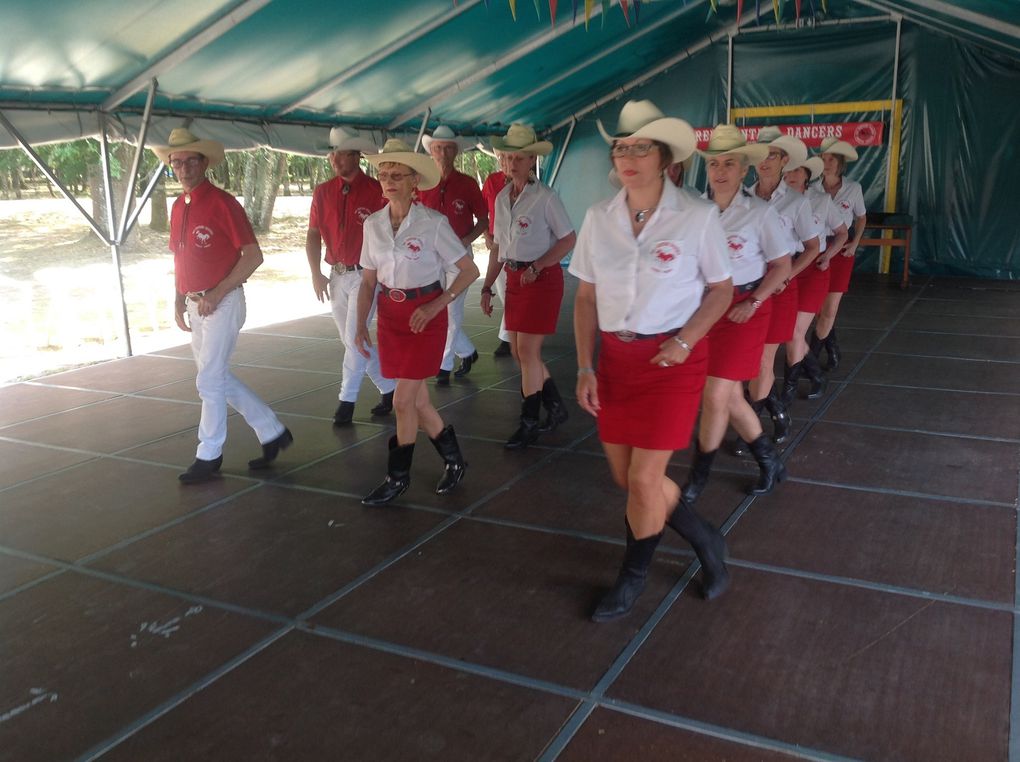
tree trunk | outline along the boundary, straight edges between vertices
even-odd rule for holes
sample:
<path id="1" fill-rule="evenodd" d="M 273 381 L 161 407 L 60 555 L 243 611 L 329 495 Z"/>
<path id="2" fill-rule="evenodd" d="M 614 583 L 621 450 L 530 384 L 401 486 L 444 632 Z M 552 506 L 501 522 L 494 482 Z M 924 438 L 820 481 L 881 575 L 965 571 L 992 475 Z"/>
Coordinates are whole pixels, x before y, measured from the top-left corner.
<path id="1" fill-rule="evenodd" d="M 16 199 L 22 200 L 23 196 L 22 192 L 26 187 L 25 181 L 20 167 L 15 166 L 11 171 L 11 180 Z"/>
<path id="2" fill-rule="evenodd" d="M 169 230 L 168 217 L 167 198 L 166 194 L 165 173 L 161 173 L 150 199 L 151 218 L 149 228 L 155 231 L 164 232 Z"/>
<path id="3" fill-rule="evenodd" d="M 271 228 L 273 212 L 281 178 L 286 162 L 286 156 L 267 149 L 257 149 L 246 155 L 243 189 L 245 211 L 256 233 L 267 232 Z"/>

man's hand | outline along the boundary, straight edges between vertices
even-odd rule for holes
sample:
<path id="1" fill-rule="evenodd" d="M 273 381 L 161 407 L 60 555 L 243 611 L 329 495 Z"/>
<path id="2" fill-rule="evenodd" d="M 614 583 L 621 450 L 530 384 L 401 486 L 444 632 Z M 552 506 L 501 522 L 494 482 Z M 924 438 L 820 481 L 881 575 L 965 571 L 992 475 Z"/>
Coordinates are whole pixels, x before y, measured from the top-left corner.
<path id="1" fill-rule="evenodd" d="M 320 270 L 312 273 L 312 280 L 313 290 L 319 302 L 325 302 L 330 299 L 329 290 L 330 278 L 322 274 Z"/>
<path id="2" fill-rule="evenodd" d="M 188 324 L 186 317 L 186 297 L 180 297 L 175 300 L 174 316 L 176 324 L 180 330 L 187 332 L 191 332 L 191 328 Z"/>

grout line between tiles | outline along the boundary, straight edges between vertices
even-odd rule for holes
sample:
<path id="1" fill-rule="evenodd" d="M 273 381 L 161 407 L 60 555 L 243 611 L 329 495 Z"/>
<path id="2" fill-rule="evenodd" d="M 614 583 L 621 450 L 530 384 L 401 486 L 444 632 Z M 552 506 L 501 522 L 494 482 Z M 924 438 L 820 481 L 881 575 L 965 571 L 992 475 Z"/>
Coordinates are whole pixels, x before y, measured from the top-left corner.
<path id="1" fill-rule="evenodd" d="M 1016 610 L 1013 617 L 1012 656 L 1008 748 L 1008 762 L 1020 762 L 1020 521 L 1017 521 L 1017 534 L 1014 549 L 1014 606 Z M 1018 473 L 1018 504 L 1020 504 L 1020 473 Z"/>

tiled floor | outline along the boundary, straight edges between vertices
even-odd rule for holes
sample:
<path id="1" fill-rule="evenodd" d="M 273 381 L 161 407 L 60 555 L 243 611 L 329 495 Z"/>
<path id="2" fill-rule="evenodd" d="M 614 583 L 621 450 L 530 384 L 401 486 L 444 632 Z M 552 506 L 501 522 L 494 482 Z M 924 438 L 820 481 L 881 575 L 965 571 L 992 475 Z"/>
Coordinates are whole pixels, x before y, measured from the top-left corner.
<path id="1" fill-rule="evenodd" d="M 222 478 L 198 487 L 181 487 L 175 476 L 193 457 L 198 408 L 188 347 L 86 368 L 0 389 L 0 760 L 688 760 L 1020 760 L 1020 713 L 1013 711 L 1016 598 L 1017 498 L 1020 467 L 1020 288 L 1008 283 L 922 279 L 905 293 L 874 277 L 858 276 L 839 320 L 845 358 L 822 400 L 794 404 L 795 435 L 783 450 L 791 478 L 772 495 L 754 500 L 745 494 L 754 464 L 723 454 L 698 508 L 727 532 L 733 582 L 729 593 L 709 605 L 696 596 L 697 563 L 684 542 L 666 537 L 634 614 L 614 624 L 596 625 L 586 615 L 615 574 L 621 554 L 623 497 L 610 480 L 592 422 L 572 405 L 570 422 L 522 453 L 504 451 L 520 400 L 513 361 L 492 358 L 496 325 L 471 306 L 466 317 L 482 358 L 469 376 L 431 394 L 456 429 L 470 465 L 462 486 L 445 499 L 432 493 L 441 463 L 424 436 L 419 439 L 409 491 L 393 505 L 368 510 L 358 500 L 382 478 L 392 419 L 369 418 L 378 393 L 366 383 L 351 428 L 331 427 L 341 350 L 331 319 L 324 315 L 243 333 L 235 358 L 239 375 L 271 402 L 297 439 L 268 473 L 246 471 L 258 442 L 237 416 L 231 418 Z M 567 299 L 559 333 L 546 344 L 549 368 L 570 397 L 575 373 Z M 677 453 L 669 472 L 682 482 L 690 453 Z"/>

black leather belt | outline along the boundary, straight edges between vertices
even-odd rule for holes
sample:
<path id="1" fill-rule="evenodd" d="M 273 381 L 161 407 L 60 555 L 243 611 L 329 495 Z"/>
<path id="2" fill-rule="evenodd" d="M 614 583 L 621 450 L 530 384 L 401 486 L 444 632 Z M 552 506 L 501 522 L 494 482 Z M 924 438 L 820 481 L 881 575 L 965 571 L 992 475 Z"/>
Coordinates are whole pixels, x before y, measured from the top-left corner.
<path id="1" fill-rule="evenodd" d="M 418 288 L 402 289 L 390 288 L 384 285 L 380 286 L 383 294 L 393 301 L 398 303 L 403 302 L 409 299 L 414 299 L 432 293 L 444 290 L 438 280 L 432 283 Z"/>
<path id="2" fill-rule="evenodd" d="M 350 265 L 346 265 L 339 263 L 332 265 L 333 271 L 339 274 L 343 274 L 362 270 L 363 268 L 360 264 Z"/>
<path id="3" fill-rule="evenodd" d="M 531 261 L 525 262 L 526 261 L 512 260 L 507 259 L 504 263 L 509 270 L 516 271 L 526 269 L 532 266 L 535 262 Z"/>
<path id="4" fill-rule="evenodd" d="M 620 340 L 628 343 L 635 340 L 660 340 L 672 337 L 678 334 L 682 327 L 676 329 L 672 329 L 666 332 L 651 334 L 643 334 L 625 330 L 621 331 L 613 332 L 613 335 Z"/>
<path id="5" fill-rule="evenodd" d="M 742 294 L 750 292 L 756 289 L 760 285 L 764 278 L 760 278 L 755 281 L 737 286 L 734 286 L 734 290 L 736 294 Z"/>

